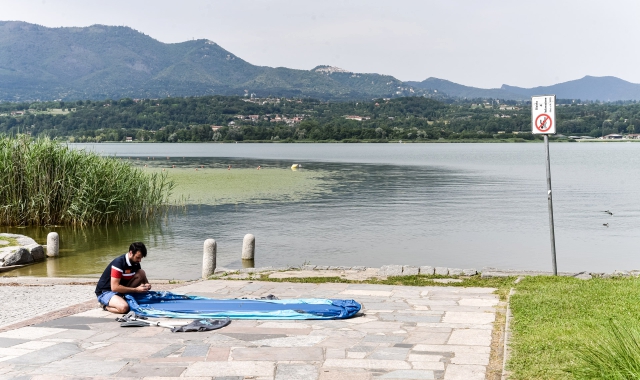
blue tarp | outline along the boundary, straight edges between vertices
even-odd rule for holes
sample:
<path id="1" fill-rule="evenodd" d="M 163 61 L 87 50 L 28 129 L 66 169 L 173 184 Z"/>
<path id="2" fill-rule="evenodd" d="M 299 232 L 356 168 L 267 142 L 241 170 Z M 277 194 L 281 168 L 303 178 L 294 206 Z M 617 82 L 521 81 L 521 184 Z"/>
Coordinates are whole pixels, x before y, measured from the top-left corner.
<path id="1" fill-rule="evenodd" d="M 125 298 L 131 310 L 140 315 L 150 317 L 188 318 L 221 318 L 228 317 L 232 319 L 343 319 L 352 317 L 361 309 L 361 305 L 354 300 L 334 299 L 288 299 L 284 300 L 250 299 L 216 299 L 194 296 L 181 295 L 163 291 L 159 292 L 151 291 L 140 294 L 126 294 Z"/>

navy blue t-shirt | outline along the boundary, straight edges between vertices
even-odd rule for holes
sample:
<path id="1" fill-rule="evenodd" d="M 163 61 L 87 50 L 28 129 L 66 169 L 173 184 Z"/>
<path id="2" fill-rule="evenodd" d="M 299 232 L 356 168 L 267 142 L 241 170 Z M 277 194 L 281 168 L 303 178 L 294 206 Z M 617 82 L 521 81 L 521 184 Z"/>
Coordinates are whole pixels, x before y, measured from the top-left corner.
<path id="1" fill-rule="evenodd" d="M 129 262 L 128 253 L 126 253 L 114 259 L 105 269 L 98 282 L 95 292 L 98 296 L 106 291 L 111 291 L 111 278 L 120 278 L 120 285 L 127 286 L 130 280 L 141 268 L 140 263 Z"/>

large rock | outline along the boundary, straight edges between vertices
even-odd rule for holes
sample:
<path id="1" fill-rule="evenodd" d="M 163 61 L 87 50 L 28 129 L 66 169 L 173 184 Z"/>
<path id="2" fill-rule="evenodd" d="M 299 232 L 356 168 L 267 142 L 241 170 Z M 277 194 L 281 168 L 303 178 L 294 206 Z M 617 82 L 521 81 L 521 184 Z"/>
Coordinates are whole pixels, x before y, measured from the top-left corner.
<path id="1" fill-rule="evenodd" d="M 24 235 L 5 233 L 0 233 L 0 240 L 14 239 L 19 245 L 0 248 L 0 267 L 5 267 L 29 264 L 35 261 L 43 260 L 45 257 L 45 253 L 44 248 L 33 239 Z"/>
<path id="2" fill-rule="evenodd" d="M 45 253 L 44 249 L 41 245 L 37 244 L 32 244 L 24 247 L 29 250 L 34 260 L 35 261 L 39 261 L 44 259 L 45 257 Z"/>
<path id="3" fill-rule="evenodd" d="M 13 251 L 9 251 L 11 252 L 5 256 L 2 265 L 4 267 L 15 265 L 19 265 L 28 264 L 34 262 L 34 259 L 29 250 L 23 247 L 15 247 Z"/>
<path id="4" fill-rule="evenodd" d="M 18 243 L 19 246 L 26 246 L 34 244 L 37 244 L 36 241 L 29 237 L 23 235 L 6 233 L 0 233 L 0 240 L 4 237 L 11 238 L 15 239 Z"/>

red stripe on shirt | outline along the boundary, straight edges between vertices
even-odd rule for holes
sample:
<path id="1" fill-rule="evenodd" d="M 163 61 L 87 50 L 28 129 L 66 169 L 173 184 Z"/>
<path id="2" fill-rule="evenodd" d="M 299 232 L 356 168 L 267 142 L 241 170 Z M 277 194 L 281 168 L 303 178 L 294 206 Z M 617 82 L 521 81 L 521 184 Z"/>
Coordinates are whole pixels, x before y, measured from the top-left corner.
<path id="1" fill-rule="evenodd" d="M 116 268 L 113 266 L 112 265 L 111 272 L 111 277 L 114 278 L 122 278 L 123 276 L 123 275 L 122 271 L 117 268 Z"/>

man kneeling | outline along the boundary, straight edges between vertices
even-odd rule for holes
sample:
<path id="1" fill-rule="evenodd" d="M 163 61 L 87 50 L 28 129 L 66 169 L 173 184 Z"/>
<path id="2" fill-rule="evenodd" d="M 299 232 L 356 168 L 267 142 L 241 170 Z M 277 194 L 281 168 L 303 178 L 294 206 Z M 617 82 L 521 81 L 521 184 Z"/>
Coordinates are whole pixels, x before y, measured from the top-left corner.
<path id="1" fill-rule="evenodd" d="M 145 271 L 141 269 L 140 261 L 148 254 L 144 244 L 140 242 L 133 242 L 129 248 L 129 252 L 114 259 L 106 268 L 101 276 L 96 288 L 95 292 L 103 309 L 113 313 L 118 313 L 123 314 L 129 312 L 129 307 L 122 295 L 132 293 L 143 293 L 149 291 L 151 287 L 146 276 Z"/>

